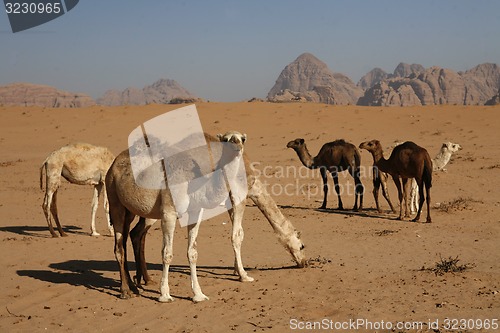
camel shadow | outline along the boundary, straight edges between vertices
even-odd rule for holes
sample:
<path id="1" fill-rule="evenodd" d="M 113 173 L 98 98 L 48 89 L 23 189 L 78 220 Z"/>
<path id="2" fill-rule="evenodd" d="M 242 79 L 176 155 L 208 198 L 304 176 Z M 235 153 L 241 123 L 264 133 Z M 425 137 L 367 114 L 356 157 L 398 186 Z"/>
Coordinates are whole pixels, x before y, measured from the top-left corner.
<path id="1" fill-rule="evenodd" d="M 20 235 L 43 238 L 52 238 L 49 231 L 47 226 L 0 226 L 0 231 L 8 232 L 13 233 Z M 75 234 L 88 235 L 88 233 L 82 231 L 82 228 L 76 226 L 71 225 L 63 227 L 64 232 L 71 234 Z"/>
<path id="2" fill-rule="evenodd" d="M 116 297 L 120 297 L 120 284 L 118 270 L 118 263 L 114 260 L 70 260 L 63 262 L 50 264 L 48 270 L 19 270 L 16 272 L 18 276 L 28 277 L 53 284 L 66 284 L 74 286 L 80 286 Z M 236 282 L 239 281 L 237 275 L 233 275 L 234 267 L 226 266 L 197 266 L 198 272 L 203 273 L 205 278 L 210 278 L 223 279 Z M 171 273 L 186 275 L 190 275 L 190 270 L 189 265 L 174 265 L 169 268 Z M 260 271 L 290 269 L 294 269 L 296 266 L 284 267 L 256 268 L 244 268 L 248 271 Z M 161 272 L 163 268 L 161 264 L 150 264 L 148 266 L 148 270 L 156 270 Z M 128 266 L 132 276 L 135 270 L 135 262 L 128 262 Z M 104 272 L 116 272 L 116 278 L 111 278 L 104 276 Z M 145 290 L 157 293 L 158 289 L 145 289 Z M 144 297 L 156 300 L 153 296 L 141 295 Z M 186 297 L 180 296 L 173 296 L 179 298 L 183 299 Z"/>

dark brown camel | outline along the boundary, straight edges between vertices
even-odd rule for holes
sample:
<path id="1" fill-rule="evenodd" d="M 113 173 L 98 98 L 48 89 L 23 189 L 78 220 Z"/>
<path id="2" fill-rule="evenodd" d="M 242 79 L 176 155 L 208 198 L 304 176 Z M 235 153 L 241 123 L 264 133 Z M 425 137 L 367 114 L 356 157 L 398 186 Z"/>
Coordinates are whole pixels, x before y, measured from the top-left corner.
<path id="1" fill-rule="evenodd" d="M 363 206 L 363 198 L 364 188 L 360 179 L 360 170 L 361 156 L 356 146 L 341 139 L 323 145 L 317 156 L 312 157 L 308 150 L 304 139 L 298 138 L 288 143 L 286 147 L 294 149 L 303 165 L 310 169 L 318 169 L 319 167 L 323 182 L 324 200 L 320 209 L 326 209 L 328 191 L 327 172 L 330 172 L 334 181 L 335 188 L 338 198 L 338 209 L 344 210 L 341 198 L 339 182 L 338 181 L 338 173 L 347 170 L 354 179 L 355 183 L 355 202 L 353 210 L 358 210 L 358 196 L 359 198 L 359 211 Z"/>
<path id="2" fill-rule="evenodd" d="M 427 212 L 427 222 L 431 223 L 430 208 L 430 189 L 432 185 L 432 162 L 427 150 L 419 146 L 412 142 L 408 141 L 394 148 L 389 159 L 384 159 L 382 146 L 378 140 L 373 140 L 360 143 L 359 148 L 368 150 L 372 154 L 375 164 L 379 171 L 385 172 L 391 175 L 397 187 L 400 205 L 400 214 L 398 219 L 403 220 L 403 207 L 402 203 L 403 197 L 403 189 L 404 187 L 405 210 L 405 217 L 409 217 L 408 206 L 408 195 L 409 189 L 407 185 L 408 179 L 415 178 L 418 185 L 420 198 L 418 211 L 416 217 L 411 221 L 415 222 L 419 221 L 424 201 L 423 184 L 426 188 Z M 400 182 L 401 177 L 402 183 Z"/>

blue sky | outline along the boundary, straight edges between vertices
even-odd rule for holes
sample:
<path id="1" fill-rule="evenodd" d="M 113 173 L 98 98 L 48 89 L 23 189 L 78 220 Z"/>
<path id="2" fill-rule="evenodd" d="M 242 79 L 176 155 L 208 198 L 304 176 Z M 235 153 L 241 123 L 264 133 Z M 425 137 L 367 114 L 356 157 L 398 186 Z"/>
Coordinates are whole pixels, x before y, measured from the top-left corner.
<path id="1" fill-rule="evenodd" d="M 391 73 L 399 62 L 418 63 L 427 68 L 434 65 L 461 71 L 485 62 L 500 63 L 500 1 L 430 0 L 411 1 L 401 0 L 355 1 L 314 0 L 190 1 L 155 1 L 81 0 L 73 10 L 59 18 L 33 29 L 12 34 L 6 13 L 0 13 L 0 85 L 20 81 L 51 85 L 64 90 L 87 93 L 95 98 L 100 97 L 108 88 L 123 89 L 130 86 L 141 88 L 161 78 L 174 79 L 197 96 L 214 101 L 238 101 L 256 97 L 265 97 L 284 67 L 302 53 L 310 52 L 326 63 L 331 70 L 347 75 L 356 83 L 365 73 L 377 66 Z"/>

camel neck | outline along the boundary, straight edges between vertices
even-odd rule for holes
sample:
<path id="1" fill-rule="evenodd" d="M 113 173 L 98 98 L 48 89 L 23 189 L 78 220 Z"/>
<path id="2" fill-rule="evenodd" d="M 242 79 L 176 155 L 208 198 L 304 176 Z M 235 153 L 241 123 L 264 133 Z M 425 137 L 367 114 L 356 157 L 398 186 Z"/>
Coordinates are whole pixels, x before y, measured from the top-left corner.
<path id="1" fill-rule="evenodd" d="M 303 165 L 308 168 L 312 169 L 314 164 L 314 163 L 313 159 L 308 150 L 306 145 L 304 143 L 303 148 L 299 149 L 296 150 L 298 156 Z"/>

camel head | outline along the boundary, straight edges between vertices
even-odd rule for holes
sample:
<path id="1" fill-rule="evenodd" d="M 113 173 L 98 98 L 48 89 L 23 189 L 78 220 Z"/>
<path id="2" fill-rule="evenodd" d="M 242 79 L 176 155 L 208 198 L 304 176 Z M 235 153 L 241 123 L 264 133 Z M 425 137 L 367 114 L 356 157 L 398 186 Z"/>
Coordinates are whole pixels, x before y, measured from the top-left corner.
<path id="1" fill-rule="evenodd" d="M 302 268 L 307 266 L 307 262 L 304 249 L 305 247 L 300 238 L 301 236 L 300 231 L 294 230 L 285 243 L 285 246 L 292 256 L 297 264 L 298 267 Z"/>
<path id="2" fill-rule="evenodd" d="M 241 134 L 240 132 L 234 131 L 229 131 L 224 134 L 217 134 L 217 138 L 218 138 L 220 142 L 227 142 L 231 143 L 235 145 L 237 150 L 243 152 L 244 146 L 245 141 L 246 143 L 247 135 L 245 134 Z"/>
<path id="3" fill-rule="evenodd" d="M 441 150 L 442 152 L 446 152 L 447 151 L 451 153 L 457 152 L 458 151 L 462 149 L 462 147 L 458 144 L 457 144 L 450 142 L 444 142 L 442 145 Z"/>
<path id="4" fill-rule="evenodd" d="M 360 149 L 364 149 L 372 153 L 377 151 L 382 150 L 382 148 L 379 140 L 372 140 L 370 141 L 366 141 L 361 143 L 359 146 Z"/>
<path id="5" fill-rule="evenodd" d="M 291 148 L 295 150 L 297 150 L 301 148 L 305 145 L 305 140 L 301 138 L 297 138 L 297 139 L 291 141 L 287 143 L 287 148 Z"/>

